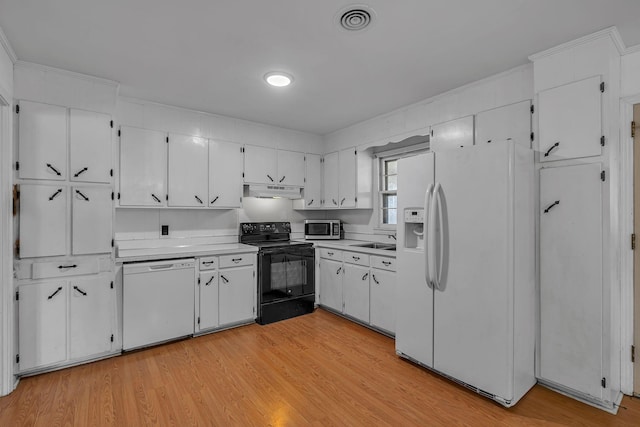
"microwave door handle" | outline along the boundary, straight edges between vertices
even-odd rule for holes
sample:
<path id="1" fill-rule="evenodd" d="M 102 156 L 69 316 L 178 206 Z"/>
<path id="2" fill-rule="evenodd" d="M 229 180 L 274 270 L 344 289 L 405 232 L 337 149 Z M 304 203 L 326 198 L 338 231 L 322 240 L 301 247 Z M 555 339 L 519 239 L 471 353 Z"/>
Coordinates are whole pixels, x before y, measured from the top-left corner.
<path id="1" fill-rule="evenodd" d="M 433 183 L 431 183 L 425 192 L 424 201 L 424 219 L 423 228 L 425 236 L 424 243 L 424 270 L 425 280 L 428 287 L 431 287 L 431 283 L 429 271 L 429 250 L 427 242 L 428 238 L 429 214 L 428 214 L 430 207 L 430 200 L 431 194 L 433 187 Z"/>

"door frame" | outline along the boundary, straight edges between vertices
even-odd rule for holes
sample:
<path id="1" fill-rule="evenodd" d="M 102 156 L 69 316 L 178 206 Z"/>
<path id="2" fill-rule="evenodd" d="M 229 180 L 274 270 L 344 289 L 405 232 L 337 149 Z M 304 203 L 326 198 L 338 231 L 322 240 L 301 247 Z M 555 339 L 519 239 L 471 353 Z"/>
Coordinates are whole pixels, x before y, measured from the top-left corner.
<path id="1" fill-rule="evenodd" d="M 630 237 L 634 230 L 634 190 L 633 186 L 634 174 L 634 141 L 631 137 L 630 124 L 633 119 L 633 106 L 640 103 L 640 93 L 620 99 L 620 148 L 619 157 L 620 183 L 619 188 L 620 194 L 620 208 L 618 214 L 618 219 L 620 226 L 620 245 L 618 249 L 620 254 L 618 267 L 620 280 L 620 345 L 621 391 L 628 395 L 633 395 L 634 383 L 634 365 L 631 361 L 631 347 L 634 343 L 634 252 L 630 247 Z M 636 231 L 640 236 L 640 230 Z"/>

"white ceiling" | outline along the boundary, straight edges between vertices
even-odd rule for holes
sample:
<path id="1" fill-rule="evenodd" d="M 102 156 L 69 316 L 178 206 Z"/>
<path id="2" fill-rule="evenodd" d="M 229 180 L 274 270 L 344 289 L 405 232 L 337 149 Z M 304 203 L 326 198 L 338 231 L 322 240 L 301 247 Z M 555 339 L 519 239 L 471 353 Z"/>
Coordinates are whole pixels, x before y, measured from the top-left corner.
<path id="1" fill-rule="evenodd" d="M 527 62 L 528 55 L 616 24 L 627 47 L 640 43 L 640 0 L 355 0 L 108 0 L 0 0 L 0 24 L 19 59 L 110 79 L 121 82 L 120 94 L 320 134 L 325 134 Z M 335 26 L 336 13 L 355 1 L 367 4 L 377 12 L 373 25 L 362 33 L 349 33 Z M 261 78 L 270 70 L 284 70 L 296 76 L 293 85 L 285 89 L 269 88 Z"/>

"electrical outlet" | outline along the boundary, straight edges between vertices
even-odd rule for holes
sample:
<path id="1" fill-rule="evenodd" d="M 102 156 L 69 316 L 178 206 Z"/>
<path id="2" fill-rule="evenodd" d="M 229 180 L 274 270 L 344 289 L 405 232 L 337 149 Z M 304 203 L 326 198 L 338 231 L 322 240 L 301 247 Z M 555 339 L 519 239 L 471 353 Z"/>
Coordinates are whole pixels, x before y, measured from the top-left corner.
<path id="1" fill-rule="evenodd" d="M 169 235 L 169 226 L 167 225 L 161 225 L 161 237 L 168 237 Z"/>

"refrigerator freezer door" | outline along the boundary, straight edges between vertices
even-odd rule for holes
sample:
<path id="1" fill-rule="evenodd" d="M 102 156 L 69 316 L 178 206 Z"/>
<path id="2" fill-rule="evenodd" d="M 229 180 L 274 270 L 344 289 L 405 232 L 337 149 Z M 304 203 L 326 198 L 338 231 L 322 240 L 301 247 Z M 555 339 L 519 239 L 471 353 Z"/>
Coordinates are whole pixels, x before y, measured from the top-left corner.
<path id="1" fill-rule="evenodd" d="M 434 295 L 434 369 L 503 399 L 510 400 L 513 394 L 513 309 L 512 274 L 513 266 L 509 267 L 510 254 L 513 249 L 513 238 L 510 234 L 513 204 L 511 195 L 512 147 L 508 142 L 439 152 L 436 155 L 435 181 L 443 188 L 439 200 L 444 219 L 438 228 L 443 234 L 447 247 L 441 252 L 443 259 L 440 284 Z"/>
<path id="2" fill-rule="evenodd" d="M 415 224 L 406 225 L 402 221 L 398 225 L 396 301 L 396 351 L 401 354 L 431 368 L 433 357 L 433 291 L 428 285 L 425 279 L 425 254 L 424 247 L 407 247 L 410 240 L 406 235 L 407 230 L 415 230 Z M 405 209 L 423 209 L 425 202 L 425 193 L 430 184 L 433 184 L 434 170 L 434 153 L 430 153 L 399 160 L 398 171 L 398 208 L 400 213 L 399 218 L 403 221 Z"/>

